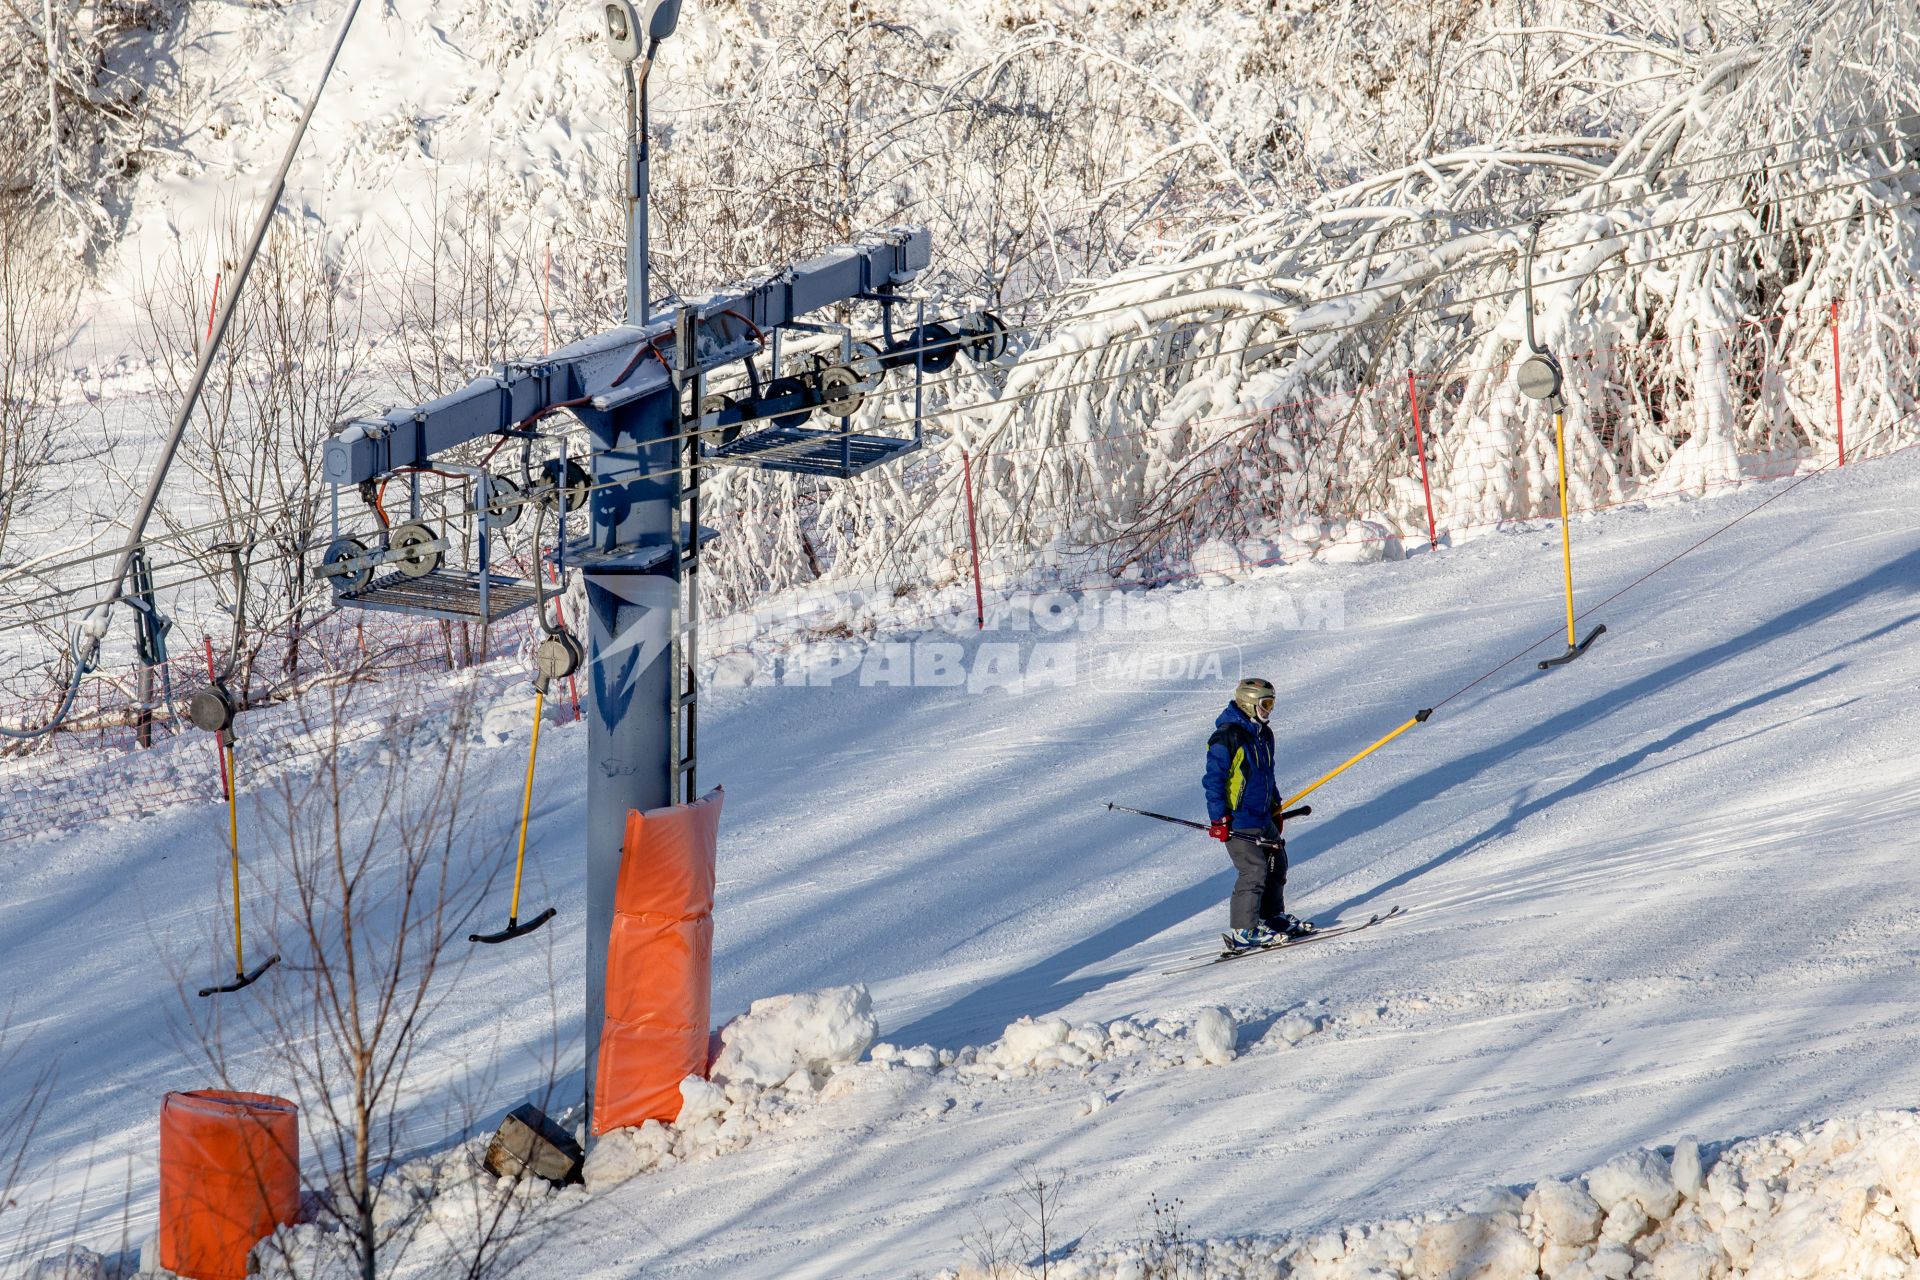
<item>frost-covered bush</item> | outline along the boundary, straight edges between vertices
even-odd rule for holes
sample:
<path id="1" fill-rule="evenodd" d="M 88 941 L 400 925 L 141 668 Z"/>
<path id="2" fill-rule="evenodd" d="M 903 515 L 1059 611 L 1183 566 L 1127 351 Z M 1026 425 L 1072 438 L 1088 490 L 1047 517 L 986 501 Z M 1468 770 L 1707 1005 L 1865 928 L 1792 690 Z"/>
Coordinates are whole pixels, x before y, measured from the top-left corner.
<path id="1" fill-rule="evenodd" d="M 719 619 L 783 591 L 819 586 L 910 593 L 955 582 L 968 554 L 968 469 L 987 575 L 1001 581 L 1133 580 L 1314 554 L 1391 557 L 1427 523 L 1407 390 L 1412 370 L 1437 521 L 1455 530 L 1554 511 L 1557 474 L 1551 417 L 1513 389 L 1532 227 L 1537 336 L 1566 363 L 1569 498 L 1576 509 L 1802 471 L 1837 458 L 1842 417 L 1832 397 L 1837 319 L 1848 456 L 1879 454 L 1914 437 L 1919 354 L 1913 159 L 1920 132 L 1920 21 L 1912 7 L 1857 0 L 1430 5 L 1422 0 L 1229 0 L 1205 12 L 1119 0 L 794 5 L 781 1 L 691 10 L 654 73 L 656 291 L 698 295 L 860 232 L 907 220 L 933 227 L 936 265 L 923 281 L 935 315 L 990 305 L 1013 326 L 1013 356 L 985 367 L 963 356 L 927 387 L 927 451 L 850 483 L 718 467 L 704 477 L 702 520 L 719 531 L 701 572 L 707 615 Z M 474 59 L 452 112 L 408 100 L 330 131 L 328 188 L 298 193 L 330 255 L 363 269 L 367 341 L 393 322 L 380 362 L 392 401 L 418 400 L 505 356 L 584 335 L 617 320 L 621 299 L 619 86 L 596 50 L 598 14 L 575 5 L 456 0 L 435 7 L 433 27 Z M 161 98 L 165 117 L 209 157 L 179 156 L 184 177 L 271 149 L 208 76 Z M 354 184 L 370 174 L 408 199 L 382 202 L 419 222 L 384 224 Z M 216 42 L 215 6 L 188 5 L 178 38 Z M 852 422 L 867 431 L 906 412 L 875 397 Z M 248 36 L 278 55 L 288 26 L 264 21 Z M 179 615 L 213 617 L 206 589 Z"/>
<path id="2" fill-rule="evenodd" d="M 1914 437 L 1917 300 L 1911 282 L 1920 243 L 1911 158 L 1920 141 L 1920 15 L 1910 8 L 1849 1 L 1771 5 L 1762 28 L 1612 31 L 1489 34 L 1469 44 L 1524 71 L 1543 40 L 1623 85 L 1581 137 L 1486 128 L 1468 145 L 1424 150 L 1301 204 L 1224 221 L 1171 253 L 1062 299 L 995 393 L 970 405 L 944 449 L 974 458 L 980 537 L 1012 572 L 1079 554 L 1084 572 L 1134 565 L 1185 567 L 1199 541 L 1270 536 L 1301 520 L 1367 516 L 1402 534 L 1425 526 L 1405 373 L 1416 370 L 1435 501 L 1443 526 L 1547 514 L 1556 498 L 1555 438 L 1547 412 L 1518 396 L 1511 368 L 1526 353 L 1525 274 L 1532 263 L 1536 340 L 1565 356 L 1570 503 L 1578 508 L 1735 482 L 1766 458 L 1803 466 L 1835 459 L 1841 422 L 1832 395 L 1837 301 L 1849 456 L 1885 452 Z M 965 516 L 953 487 L 915 490 L 923 509 L 903 539 L 958 546 Z M 1862 46 L 1891 51 L 1870 65 L 1852 56 Z M 866 547 L 847 562 L 880 566 Z"/>

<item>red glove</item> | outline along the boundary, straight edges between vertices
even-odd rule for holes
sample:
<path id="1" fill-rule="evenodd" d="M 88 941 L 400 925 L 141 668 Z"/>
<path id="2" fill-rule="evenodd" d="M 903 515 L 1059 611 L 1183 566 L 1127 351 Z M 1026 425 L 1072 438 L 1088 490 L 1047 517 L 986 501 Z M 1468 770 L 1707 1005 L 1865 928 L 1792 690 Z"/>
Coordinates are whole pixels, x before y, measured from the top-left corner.
<path id="1" fill-rule="evenodd" d="M 1227 841 L 1230 837 L 1229 820 L 1225 817 L 1213 820 L 1208 828 L 1208 834 L 1213 838 L 1222 842 Z"/>

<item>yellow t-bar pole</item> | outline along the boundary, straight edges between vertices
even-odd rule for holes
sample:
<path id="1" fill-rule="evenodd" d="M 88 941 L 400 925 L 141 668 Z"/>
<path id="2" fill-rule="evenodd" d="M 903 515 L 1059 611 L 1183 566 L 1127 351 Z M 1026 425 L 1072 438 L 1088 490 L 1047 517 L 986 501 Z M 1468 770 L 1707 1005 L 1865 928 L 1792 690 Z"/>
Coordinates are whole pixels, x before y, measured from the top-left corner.
<path id="1" fill-rule="evenodd" d="M 1283 807 L 1287 809 L 1294 808 L 1306 796 L 1347 769 L 1386 745 L 1416 725 L 1425 722 L 1433 712 L 1431 708 L 1420 710 L 1399 726 L 1286 800 Z"/>
<path id="2" fill-rule="evenodd" d="M 540 730 L 543 713 L 545 682 L 541 681 L 536 687 L 536 706 L 524 785 L 516 865 L 510 910 L 509 927 L 514 926 L 517 922 L 531 803 Z"/>
<path id="3" fill-rule="evenodd" d="M 233 775 L 231 746 L 223 741 L 219 744 L 225 786 L 229 805 L 230 860 L 234 929 L 235 972 L 237 976 L 245 976 L 243 953 L 240 893 L 240 868 L 237 833 L 237 798 Z"/>
<path id="4" fill-rule="evenodd" d="M 1558 461 L 1559 503 L 1563 549 L 1563 567 L 1565 584 L 1568 643 L 1570 649 L 1577 648 L 1577 643 L 1571 562 L 1564 421 L 1564 409 L 1555 408 L 1556 441 Z"/>

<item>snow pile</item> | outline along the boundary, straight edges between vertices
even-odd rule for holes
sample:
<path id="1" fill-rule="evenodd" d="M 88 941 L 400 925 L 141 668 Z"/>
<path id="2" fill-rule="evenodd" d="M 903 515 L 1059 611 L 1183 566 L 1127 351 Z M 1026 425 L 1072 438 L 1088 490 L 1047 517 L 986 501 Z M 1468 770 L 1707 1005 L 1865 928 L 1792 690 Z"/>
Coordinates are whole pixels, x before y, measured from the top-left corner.
<path id="1" fill-rule="evenodd" d="M 24 1273 L 23 1280 L 111 1280 L 121 1272 L 110 1268 L 106 1257 L 83 1246 L 73 1245 L 57 1254 L 40 1259 Z"/>
<path id="2" fill-rule="evenodd" d="M 1200 1011 L 1194 1025 L 1194 1041 L 1204 1061 L 1212 1065 L 1224 1065 L 1236 1056 L 1235 1044 L 1237 1028 L 1233 1019 L 1226 1010 L 1218 1007 L 1210 1007 Z"/>
<path id="3" fill-rule="evenodd" d="M 376 1182 L 373 1216 L 383 1258 L 413 1253 L 438 1260 L 447 1271 L 484 1270 L 513 1248 L 514 1235 L 520 1225 L 579 1205 L 588 1194 L 581 1186 L 555 1187 L 540 1178 L 498 1177 L 484 1166 L 490 1137 L 486 1135 L 401 1163 Z M 256 1270 L 263 1280 L 355 1280 L 361 1273 L 351 1226 L 351 1189 L 343 1179 L 310 1196 L 300 1223 L 279 1230 L 253 1248 Z M 140 1274 L 169 1274 L 158 1269 L 157 1239 L 149 1239 L 142 1250 Z"/>
<path id="4" fill-rule="evenodd" d="M 682 1108 L 671 1126 L 654 1121 L 606 1134 L 589 1154 L 584 1171 L 587 1186 L 596 1191 L 645 1172 L 739 1150 L 758 1135 L 786 1128 L 815 1103 L 887 1086 L 890 1077 L 914 1073 L 948 1073 L 963 1082 L 1005 1082 L 1058 1070 L 1077 1070 L 1123 1058 L 1132 1072 L 1228 1064 L 1237 1054 L 1238 1025 L 1227 1009 L 1209 1006 L 1190 1016 L 1074 1025 L 1059 1017 L 1021 1017 L 992 1044 L 951 1049 L 872 1043 L 878 1029 L 864 984 L 810 992 L 762 998 L 721 1030 L 722 1048 L 707 1079 L 690 1076 L 681 1083 Z M 1278 1041 L 1289 1046 L 1326 1024 L 1324 1020 L 1296 1012 L 1276 1025 Z M 1104 1108 L 1106 1096 L 1096 1092 L 1083 1115 Z"/>
<path id="5" fill-rule="evenodd" d="M 778 995 L 758 1000 L 720 1030 L 721 1048 L 706 1079 L 691 1075 L 681 1083 L 682 1107 L 672 1126 L 653 1121 L 604 1135 L 589 1154 L 584 1170 L 586 1184 L 595 1191 L 647 1171 L 738 1150 L 756 1135 L 787 1127 L 837 1075 L 862 1057 L 879 1031 L 864 983 L 814 992 Z"/>
<path id="6" fill-rule="evenodd" d="M 1166 1229 L 1150 1242 L 1049 1264 L 1050 1280 L 1142 1280 L 1149 1276 L 1207 1277 L 1215 1280 L 1632 1280 L 1896 1280 L 1920 1274 L 1920 1113 L 1901 1110 L 1830 1121 L 1809 1129 L 1765 1135 L 1707 1153 L 1688 1138 L 1669 1150 L 1623 1153 L 1574 1181 L 1547 1179 L 1521 1191 L 1497 1189 L 1473 1207 L 1338 1229 L 1294 1239 L 1196 1240 Z M 941 1273 L 946 1280 L 974 1280 L 985 1273 L 971 1266 Z M 1039 1272 L 1001 1264 L 998 1275 L 1025 1277 Z"/>
<path id="7" fill-rule="evenodd" d="M 961 1081 L 1007 1081 L 1059 1069 L 1081 1069 L 1114 1059 L 1140 1058 L 1129 1066 L 1136 1070 L 1163 1070 L 1183 1066 L 1220 1065 L 1234 1059 L 1238 1026 L 1227 1009 L 1205 1007 L 1190 1018 L 1166 1017 L 1146 1021 L 1127 1018 L 1074 1025 L 1059 1017 L 1022 1017 L 1007 1027 L 1000 1038 L 987 1046 L 938 1051 L 926 1045 L 905 1048 L 885 1043 L 873 1046 L 870 1063 L 876 1067 L 951 1072 Z M 1309 1019 L 1314 1030 L 1321 1024 Z"/>
<path id="8" fill-rule="evenodd" d="M 813 993 L 775 996 L 755 1001 L 746 1012 L 721 1030 L 722 1047 L 710 1074 L 722 1082 L 768 1086 L 782 1085 L 798 1072 L 807 1072 L 815 1086 L 840 1065 L 857 1061 L 877 1037 L 878 1029 L 867 988 L 862 983 Z"/>

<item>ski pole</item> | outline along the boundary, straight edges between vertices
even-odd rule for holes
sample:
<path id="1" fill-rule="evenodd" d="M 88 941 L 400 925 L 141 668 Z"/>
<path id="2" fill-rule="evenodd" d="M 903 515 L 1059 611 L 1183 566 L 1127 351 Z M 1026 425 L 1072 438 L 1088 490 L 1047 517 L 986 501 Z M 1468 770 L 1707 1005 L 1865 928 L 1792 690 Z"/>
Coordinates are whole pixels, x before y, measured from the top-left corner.
<path id="1" fill-rule="evenodd" d="M 1203 831 L 1209 830 L 1209 824 L 1108 802 L 1106 806 L 1109 811 L 1117 810 Z M 1283 822 L 1288 819 L 1309 816 L 1312 811 L 1310 806 L 1301 806 L 1284 810 L 1278 817 Z M 1256 839 L 1256 843 L 1266 845 L 1272 842 Z"/>
<path id="2" fill-rule="evenodd" d="M 1312 783 L 1286 801 L 1287 805 L 1295 805 L 1303 798 L 1350 767 L 1387 744 L 1416 725 L 1425 722 L 1432 713 L 1432 708 L 1419 710 L 1405 722 Z"/>

